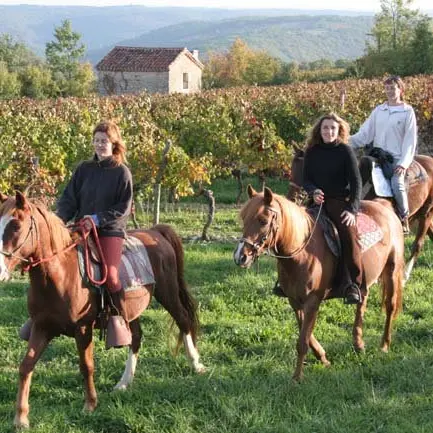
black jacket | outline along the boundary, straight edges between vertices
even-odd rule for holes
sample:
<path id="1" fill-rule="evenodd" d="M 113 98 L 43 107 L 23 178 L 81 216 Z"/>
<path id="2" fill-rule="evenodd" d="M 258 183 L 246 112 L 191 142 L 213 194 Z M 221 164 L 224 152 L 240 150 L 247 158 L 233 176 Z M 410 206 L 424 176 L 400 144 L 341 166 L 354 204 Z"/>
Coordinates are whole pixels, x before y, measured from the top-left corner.
<path id="1" fill-rule="evenodd" d="M 341 199 L 348 199 L 346 209 L 351 212 L 357 213 L 359 209 L 362 185 L 362 181 L 357 162 L 353 149 L 348 145 L 335 143 L 320 143 L 308 149 L 305 154 L 304 161 L 304 189 L 311 195 L 315 189 L 321 189 L 324 193 L 326 202 L 326 197 Z"/>
<path id="2" fill-rule="evenodd" d="M 124 164 L 116 165 L 112 157 L 99 161 L 95 156 L 92 160 L 84 161 L 79 164 L 72 176 L 57 204 L 57 214 L 65 223 L 71 220 L 80 220 L 83 216 L 96 214 L 98 219 L 98 231 L 101 236 L 124 236 L 128 217 L 130 213 L 133 193 L 132 178 L 130 171 Z"/>

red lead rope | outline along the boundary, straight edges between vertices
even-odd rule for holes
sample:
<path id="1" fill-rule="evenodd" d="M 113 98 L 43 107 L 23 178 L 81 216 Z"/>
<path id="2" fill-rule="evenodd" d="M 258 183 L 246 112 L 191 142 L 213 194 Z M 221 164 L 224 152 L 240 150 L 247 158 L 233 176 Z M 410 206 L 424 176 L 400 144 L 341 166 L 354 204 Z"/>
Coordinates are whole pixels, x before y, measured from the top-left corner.
<path id="1" fill-rule="evenodd" d="M 84 249 L 85 270 L 91 283 L 98 286 L 103 285 L 106 281 L 108 272 L 106 262 L 101 247 L 95 223 L 91 217 L 87 216 L 71 225 L 72 231 L 80 233 L 83 241 Z M 101 280 L 95 280 L 89 258 L 89 253 L 88 236 L 93 232 L 93 237 L 96 244 L 97 252 L 101 262 L 101 271 L 102 276 Z M 66 248 L 56 253 L 51 256 L 34 261 L 31 257 L 28 259 L 29 263 L 23 267 L 23 271 L 29 271 L 31 268 L 50 261 L 59 254 L 66 252 L 74 248 L 80 243 L 81 239 L 78 239 Z M 87 221 L 91 226 L 90 232 L 86 226 Z"/>

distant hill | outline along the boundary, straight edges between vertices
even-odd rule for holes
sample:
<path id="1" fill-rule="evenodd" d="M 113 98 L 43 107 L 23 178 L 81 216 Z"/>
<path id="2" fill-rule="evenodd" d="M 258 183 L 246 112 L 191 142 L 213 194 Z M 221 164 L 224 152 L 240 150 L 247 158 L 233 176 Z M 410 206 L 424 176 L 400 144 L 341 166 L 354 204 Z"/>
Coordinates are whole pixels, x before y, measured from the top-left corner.
<path id="1" fill-rule="evenodd" d="M 363 54 L 366 39 L 373 23 L 373 16 L 359 16 L 355 17 L 339 16 L 303 16 L 263 17 L 246 17 L 212 22 L 196 21 L 183 23 L 165 27 L 145 33 L 139 37 L 119 42 L 115 45 L 132 46 L 187 47 L 191 49 L 199 49 L 202 58 L 209 51 L 226 51 L 237 37 L 247 42 L 249 46 L 258 49 L 264 49 L 272 55 L 286 61 L 311 61 L 323 58 L 334 60 L 344 58 L 356 58 Z M 90 50 L 88 54 L 89 59 L 94 63 L 100 60 L 112 47 L 99 50 Z"/>
<path id="2" fill-rule="evenodd" d="M 228 10 L 212 8 L 153 7 L 135 6 L 97 7 L 77 6 L 32 6 L 28 5 L 8 6 L 0 5 L 0 33 L 9 33 L 26 43 L 39 55 L 43 55 L 45 50 L 45 44 L 53 38 L 53 30 L 65 19 L 70 19 L 74 30 L 79 32 L 88 50 L 93 50 L 109 46 L 118 42 L 134 38 L 157 29 L 189 21 L 218 21 L 231 18 L 252 16 L 267 17 L 298 15 L 306 12 L 298 9 L 274 9 Z M 310 10 L 308 15 L 359 15 L 359 12 Z"/>

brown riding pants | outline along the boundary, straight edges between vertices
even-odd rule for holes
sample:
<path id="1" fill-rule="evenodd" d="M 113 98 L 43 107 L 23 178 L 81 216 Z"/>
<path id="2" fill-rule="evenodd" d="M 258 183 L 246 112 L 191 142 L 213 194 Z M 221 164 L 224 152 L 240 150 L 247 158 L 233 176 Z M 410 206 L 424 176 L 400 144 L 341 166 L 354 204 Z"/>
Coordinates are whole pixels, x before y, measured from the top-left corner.
<path id="1" fill-rule="evenodd" d="M 106 262 L 108 274 L 107 275 L 106 286 L 108 290 L 112 293 L 119 292 L 122 288 L 121 283 L 119 277 L 118 269 L 121 262 L 122 251 L 124 239 L 120 237 L 111 237 L 107 236 L 105 237 L 100 237 L 99 239 L 102 251 L 104 255 Z"/>
<path id="2" fill-rule="evenodd" d="M 342 256 L 340 260 L 340 265 L 338 270 L 339 278 L 337 278 L 340 288 L 344 290 L 353 283 L 356 283 L 360 288 L 362 284 L 362 273 L 361 250 L 358 241 L 357 225 L 351 226 L 347 226 L 342 223 L 341 213 L 347 209 L 347 202 L 344 200 L 329 198 L 325 198 L 324 206 L 328 215 L 335 224 L 339 234 L 342 248 Z"/>

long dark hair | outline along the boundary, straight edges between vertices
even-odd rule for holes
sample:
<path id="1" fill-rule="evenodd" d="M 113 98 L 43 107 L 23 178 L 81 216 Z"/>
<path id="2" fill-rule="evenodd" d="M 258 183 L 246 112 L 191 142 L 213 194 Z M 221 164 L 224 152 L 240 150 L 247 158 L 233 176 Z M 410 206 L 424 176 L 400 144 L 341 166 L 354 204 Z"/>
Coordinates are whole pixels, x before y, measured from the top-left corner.
<path id="1" fill-rule="evenodd" d="M 126 146 L 122 139 L 120 130 L 117 124 L 113 121 L 108 120 L 100 122 L 93 130 L 93 138 L 97 132 L 106 133 L 113 146 L 113 158 L 115 162 L 119 165 L 126 162 Z"/>
<path id="2" fill-rule="evenodd" d="M 310 132 L 307 141 L 307 149 L 308 149 L 318 144 L 322 144 L 323 140 L 321 134 L 321 125 L 324 120 L 332 120 L 339 124 L 339 129 L 338 133 L 337 142 L 347 144 L 349 139 L 350 132 L 350 128 L 349 124 L 336 114 L 332 112 L 322 116 L 318 119 L 313 127 Z"/>

